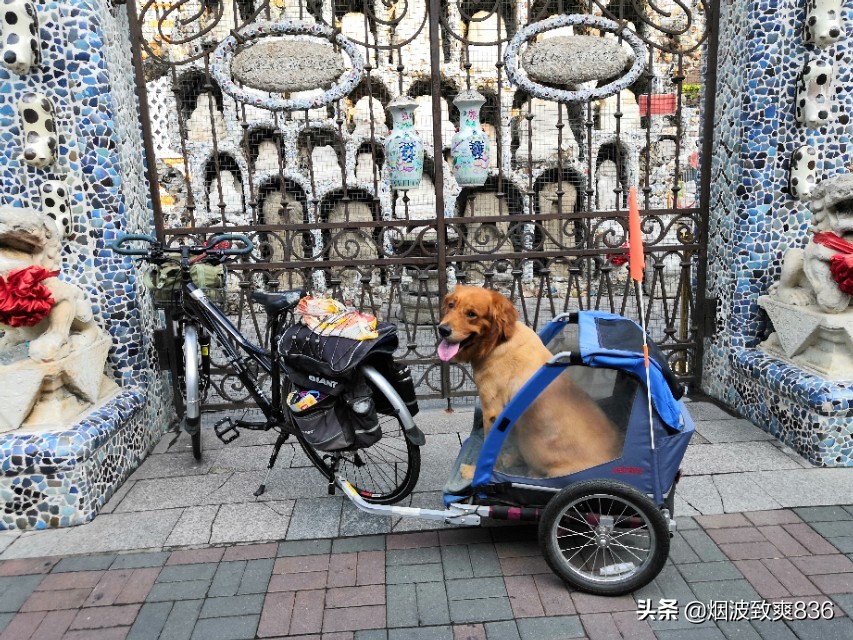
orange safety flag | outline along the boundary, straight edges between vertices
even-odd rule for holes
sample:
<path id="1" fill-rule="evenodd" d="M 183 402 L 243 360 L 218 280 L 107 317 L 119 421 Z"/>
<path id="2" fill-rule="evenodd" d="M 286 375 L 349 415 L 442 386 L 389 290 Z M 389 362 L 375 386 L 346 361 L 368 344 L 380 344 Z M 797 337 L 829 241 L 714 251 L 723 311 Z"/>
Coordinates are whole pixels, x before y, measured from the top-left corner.
<path id="1" fill-rule="evenodd" d="M 636 187 L 631 187 L 629 191 L 629 251 L 630 273 L 631 278 L 638 282 L 642 280 L 645 263 L 639 214 Z"/>

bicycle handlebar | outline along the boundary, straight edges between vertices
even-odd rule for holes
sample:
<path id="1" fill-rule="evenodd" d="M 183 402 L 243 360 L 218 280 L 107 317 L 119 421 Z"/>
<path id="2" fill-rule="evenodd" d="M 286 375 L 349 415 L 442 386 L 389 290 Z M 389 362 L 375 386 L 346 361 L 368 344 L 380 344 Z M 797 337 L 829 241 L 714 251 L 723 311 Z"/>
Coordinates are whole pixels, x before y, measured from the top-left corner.
<path id="1" fill-rule="evenodd" d="M 213 252 L 222 255 L 246 255 L 251 253 L 255 247 L 252 242 L 247 236 L 240 234 L 220 234 L 210 239 L 206 245 L 196 245 L 189 247 L 189 254 L 198 255 Z M 181 253 L 182 247 L 161 247 L 159 241 L 152 236 L 144 234 L 125 234 L 107 246 L 121 255 L 138 256 L 150 256 L 152 252 L 149 248 L 142 249 L 128 248 L 123 246 L 126 242 L 137 241 L 143 241 L 150 245 L 154 252 L 171 253 Z M 226 241 L 238 241 L 245 245 L 241 248 L 233 248 L 215 249 L 216 245 Z"/>

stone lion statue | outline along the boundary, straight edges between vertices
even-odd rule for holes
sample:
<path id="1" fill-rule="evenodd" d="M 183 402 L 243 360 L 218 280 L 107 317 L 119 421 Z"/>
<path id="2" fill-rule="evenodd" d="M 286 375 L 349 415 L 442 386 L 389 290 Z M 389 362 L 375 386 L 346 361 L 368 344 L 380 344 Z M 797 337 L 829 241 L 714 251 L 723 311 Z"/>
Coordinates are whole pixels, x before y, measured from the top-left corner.
<path id="1" fill-rule="evenodd" d="M 769 295 L 780 302 L 798 306 L 818 305 L 824 313 L 841 313 L 848 308 L 851 296 L 841 291 L 830 272 L 830 261 L 837 251 L 817 242 L 812 238 L 804 249 L 790 249 L 785 253 L 779 281 L 770 287 Z M 815 232 L 830 232 L 847 241 L 853 241 L 853 174 L 844 174 L 822 181 L 814 188 L 809 207 L 812 213 L 811 226 Z"/>
<path id="2" fill-rule="evenodd" d="M 49 291 L 54 303 L 44 319 L 33 326 L 9 326 L 0 324 L 0 350 L 11 348 L 29 341 L 29 357 L 34 360 L 45 362 L 58 360 L 66 356 L 70 351 L 94 342 L 103 334 L 94 321 L 90 304 L 81 288 L 55 278 L 55 270 L 60 266 L 60 235 L 52 219 L 33 209 L 8 206 L 0 206 L 0 277 L 8 278 L 9 274 L 33 266 L 42 267 L 52 273 L 40 283 Z"/>

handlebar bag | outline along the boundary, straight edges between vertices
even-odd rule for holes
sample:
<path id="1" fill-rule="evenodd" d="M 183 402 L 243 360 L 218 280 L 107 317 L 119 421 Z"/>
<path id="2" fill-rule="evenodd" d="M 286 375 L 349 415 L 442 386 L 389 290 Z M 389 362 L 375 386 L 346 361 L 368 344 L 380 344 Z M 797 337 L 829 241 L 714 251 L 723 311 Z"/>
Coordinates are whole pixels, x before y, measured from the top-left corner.
<path id="1" fill-rule="evenodd" d="M 176 291 L 180 291 L 181 283 L 181 270 L 180 265 L 167 263 L 162 265 L 151 265 L 144 271 L 143 282 L 148 289 L 152 291 L 155 300 L 170 300 Z M 203 290 L 222 290 L 225 286 L 225 270 L 223 264 L 210 264 L 202 262 L 198 262 L 190 266 L 190 275 L 195 285 Z"/>

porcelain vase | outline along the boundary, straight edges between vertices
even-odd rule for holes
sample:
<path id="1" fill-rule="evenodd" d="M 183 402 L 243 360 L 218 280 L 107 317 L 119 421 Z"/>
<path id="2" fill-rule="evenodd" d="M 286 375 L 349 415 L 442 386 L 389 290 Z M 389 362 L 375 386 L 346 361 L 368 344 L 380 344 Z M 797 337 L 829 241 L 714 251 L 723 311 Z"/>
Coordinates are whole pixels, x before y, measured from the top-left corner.
<path id="1" fill-rule="evenodd" d="M 397 190 L 404 190 L 418 187 L 422 177 L 424 162 L 424 146 L 414 127 L 414 111 L 417 107 L 416 103 L 409 98 L 402 96 L 392 101 L 387 107 L 393 118 L 393 128 L 385 142 L 385 149 L 386 161 L 389 171 L 391 188 Z"/>
<path id="2" fill-rule="evenodd" d="M 485 183 L 488 176 L 490 151 L 488 138 L 480 123 L 480 109 L 486 103 L 485 99 L 478 91 L 468 90 L 459 94 L 454 100 L 454 105 L 460 110 L 460 129 L 453 137 L 451 143 L 451 152 L 453 172 L 457 182 L 461 187 L 474 186 L 481 186 Z"/>

